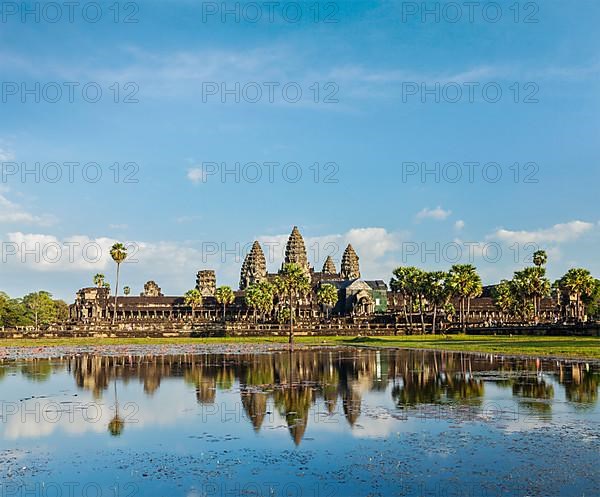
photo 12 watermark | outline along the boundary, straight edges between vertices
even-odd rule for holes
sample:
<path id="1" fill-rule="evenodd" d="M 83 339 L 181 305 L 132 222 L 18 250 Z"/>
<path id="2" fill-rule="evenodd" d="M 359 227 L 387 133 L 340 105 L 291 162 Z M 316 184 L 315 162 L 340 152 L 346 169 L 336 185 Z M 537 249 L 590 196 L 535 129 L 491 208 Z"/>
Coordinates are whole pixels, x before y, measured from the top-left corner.
<path id="1" fill-rule="evenodd" d="M 0 22 L 4 24 L 14 23 L 27 24 L 33 24 L 82 23 L 95 24 L 103 22 L 119 24 L 135 24 L 139 22 L 140 5 L 136 2 L 127 1 L 123 2 L 116 1 L 104 2 L 88 2 L 68 1 L 58 2 L 54 1 L 30 2 L 1 1 L 0 6 Z"/>
<path id="2" fill-rule="evenodd" d="M 140 182 L 139 176 L 140 166 L 135 162 L 130 161 L 124 162 L 115 162 L 111 164 L 103 164 L 93 161 L 83 163 L 75 161 L 57 162 L 52 161 L 46 162 L 22 162 L 9 161 L 0 163 L 0 184 L 20 183 L 25 184 L 32 183 L 36 184 L 47 183 L 53 184 L 60 183 L 87 183 L 94 184 L 102 181 L 117 184 L 136 184 Z"/>
<path id="3" fill-rule="evenodd" d="M 335 24 L 340 22 L 340 7 L 338 2 L 326 1 L 293 2 L 287 1 L 202 1 L 202 23 L 233 23 L 237 24 L 244 23 L 254 24 L 259 23 L 267 24 L 284 23 L 294 24 L 303 23 L 312 23 Z"/>
<path id="4" fill-rule="evenodd" d="M 96 104 L 102 102 L 118 104 L 135 104 L 139 103 L 138 95 L 140 88 L 136 82 L 116 82 L 102 83 L 94 81 L 1 81 L 0 86 L 0 101 L 4 104 L 12 103 L 29 104 L 38 104 L 42 103 L 51 104 L 66 103 L 70 104 L 81 103 Z"/>
<path id="5" fill-rule="evenodd" d="M 202 83 L 202 103 L 238 104 L 242 103 L 249 104 L 267 103 L 272 104 L 296 104 L 303 102 L 318 104 L 338 104 L 340 87 L 336 82 L 315 82 L 308 84 L 291 81 L 277 82 L 279 81 L 261 82 L 248 81 L 244 82 L 207 81 Z"/>
<path id="6" fill-rule="evenodd" d="M 267 183 L 272 184 L 280 182 L 293 184 L 301 182 L 302 180 L 314 183 L 333 184 L 338 184 L 340 167 L 336 162 L 315 162 L 309 165 L 293 161 L 287 162 L 270 161 L 256 162 L 236 162 L 232 163 L 222 162 L 207 162 L 202 163 L 195 167 L 188 170 L 187 176 L 190 181 L 197 184 L 204 184 L 214 182 L 239 184 L 244 183 L 254 184 L 259 183 Z"/>
<path id="7" fill-rule="evenodd" d="M 540 6 L 539 2 L 527 1 L 517 2 L 513 1 L 507 2 L 485 1 L 400 1 L 400 14 L 402 23 L 411 23 L 434 24 L 446 23 L 450 24 L 465 23 L 471 24 L 478 23 L 496 24 L 502 22 L 521 24 L 536 24 L 540 22 Z"/>
<path id="8" fill-rule="evenodd" d="M 440 103 L 451 104 L 465 103 L 470 104 L 482 103 L 495 104 L 503 101 L 518 104 L 536 104 L 540 102 L 538 95 L 541 87 L 535 82 L 524 82 L 502 83 L 494 81 L 479 82 L 475 81 L 467 82 L 444 82 L 406 81 L 401 83 L 401 91 L 402 103 L 417 102 L 424 104 Z"/>
<path id="9" fill-rule="evenodd" d="M 427 183 L 438 184 L 445 183 L 450 184 L 465 183 L 469 184 L 484 183 L 494 184 L 502 182 L 512 182 L 516 184 L 538 184 L 540 181 L 539 177 L 540 167 L 537 162 L 516 162 L 509 164 L 503 164 L 493 161 L 487 162 L 467 161 L 426 162 L 406 161 L 401 164 L 402 183 Z"/>

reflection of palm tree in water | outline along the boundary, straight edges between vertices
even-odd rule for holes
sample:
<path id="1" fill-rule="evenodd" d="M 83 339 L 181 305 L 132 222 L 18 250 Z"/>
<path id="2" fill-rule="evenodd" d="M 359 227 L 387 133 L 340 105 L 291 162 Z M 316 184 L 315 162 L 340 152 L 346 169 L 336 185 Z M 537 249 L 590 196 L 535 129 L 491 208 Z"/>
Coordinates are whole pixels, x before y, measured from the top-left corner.
<path id="1" fill-rule="evenodd" d="M 119 415 L 119 408 L 117 392 L 117 387 L 116 378 L 115 376 L 114 383 L 115 409 L 115 415 L 109 423 L 108 426 L 108 430 L 112 436 L 119 436 L 123 433 L 125 423 L 123 419 Z"/>

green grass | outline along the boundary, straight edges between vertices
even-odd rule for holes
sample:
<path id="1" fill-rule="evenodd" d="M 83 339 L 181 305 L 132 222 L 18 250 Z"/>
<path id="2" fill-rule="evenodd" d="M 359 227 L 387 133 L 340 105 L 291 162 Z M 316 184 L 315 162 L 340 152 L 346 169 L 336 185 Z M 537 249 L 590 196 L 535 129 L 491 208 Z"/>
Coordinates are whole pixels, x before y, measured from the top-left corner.
<path id="1" fill-rule="evenodd" d="M 296 337 L 296 343 L 304 345 L 342 345 L 444 350 L 453 351 L 484 352 L 518 355 L 549 356 L 579 358 L 600 359 L 600 338 L 593 337 L 482 336 L 462 335 L 453 335 L 446 337 L 436 336 L 368 337 Z M 48 338 L 38 339 L 0 339 L 0 347 L 6 346 L 21 347 L 126 345 L 134 344 L 145 345 L 191 344 L 286 343 L 287 337 L 233 337 L 231 338 L 70 338 L 52 339 Z"/>

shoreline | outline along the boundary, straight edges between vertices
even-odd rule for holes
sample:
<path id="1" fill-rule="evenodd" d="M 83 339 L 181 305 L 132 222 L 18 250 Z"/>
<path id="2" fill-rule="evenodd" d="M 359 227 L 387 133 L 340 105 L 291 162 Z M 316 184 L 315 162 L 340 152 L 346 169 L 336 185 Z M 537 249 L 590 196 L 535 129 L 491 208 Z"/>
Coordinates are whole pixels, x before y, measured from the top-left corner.
<path id="1" fill-rule="evenodd" d="M 295 337 L 295 344 L 299 347 L 317 347 L 338 346 L 415 349 L 421 350 L 494 354 L 509 356 L 536 357 L 587 360 L 600 360 L 600 337 L 511 336 L 479 335 L 449 335 L 445 337 L 440 335 L 414 335 L 412 336 L 379 336 L 375 337 L 359 336 L 327 336 Z M 12 339 L 0 338 L 0 358 L 3 350 L 20 349 L 43 349 L 55 347 L 103 347 L 137 345 L 212 345 L 216 346 L 247 345 L 274 345 L 278 348 L 287 344 L 287 337 L 262 337 L 198 338 L 183 337 L 161 338 L 135 338 L 58 338 Z"/>

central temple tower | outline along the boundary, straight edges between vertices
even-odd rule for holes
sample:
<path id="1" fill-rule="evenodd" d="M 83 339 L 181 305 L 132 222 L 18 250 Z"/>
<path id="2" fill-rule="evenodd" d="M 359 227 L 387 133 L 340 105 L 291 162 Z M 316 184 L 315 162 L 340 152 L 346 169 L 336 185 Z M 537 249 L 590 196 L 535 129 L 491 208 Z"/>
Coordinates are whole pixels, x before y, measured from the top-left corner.
<path id="1" fill-rule="evenodd" d="M 285 253 L 284 265 L 292 263 L 299 265 L 304 271 L 309 280 L 311 279 L 310 268 L 308 261 L 305 244 L 302 236 L 299 231 L 297 226 L 294 226 L 287 243 Z"/>

